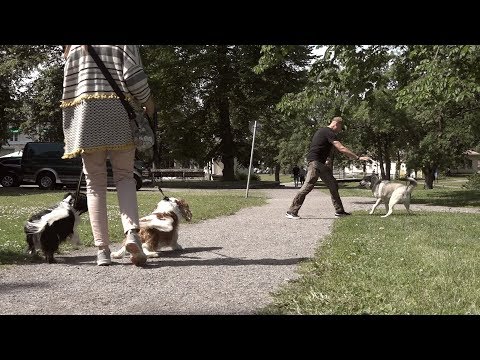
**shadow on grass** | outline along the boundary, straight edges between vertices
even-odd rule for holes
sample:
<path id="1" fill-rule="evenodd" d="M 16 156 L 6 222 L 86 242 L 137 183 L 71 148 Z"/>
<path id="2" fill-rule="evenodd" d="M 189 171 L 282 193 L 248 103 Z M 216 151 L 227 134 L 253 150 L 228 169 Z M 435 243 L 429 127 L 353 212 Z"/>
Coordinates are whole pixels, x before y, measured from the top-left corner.
<path id="1" fill-rule="evenodd" d="M 1 191 L 2 195 L 7 196 L 22 196 L 36 194 L 40 193 L 41 192 L 37 189 L 30 188 L 14 187 L 8 187 L 6 188 L 2 187 L 0 191 Z"/>
<path id="2" fill-rule="evenodd" d="M 32 263 L 32 259 L 28 256 L 25 254 L 8 250 L 4 250 L 0 251 L 0 265 L 21 264 L 30 264 Z"/>

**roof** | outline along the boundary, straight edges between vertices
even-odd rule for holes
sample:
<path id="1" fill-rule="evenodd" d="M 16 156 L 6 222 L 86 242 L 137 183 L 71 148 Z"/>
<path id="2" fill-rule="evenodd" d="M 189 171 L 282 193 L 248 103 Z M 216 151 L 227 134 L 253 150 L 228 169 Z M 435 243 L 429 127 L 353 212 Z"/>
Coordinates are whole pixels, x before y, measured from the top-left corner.
<path id="1" fill-rule="evenodd" d="M 473 150 L 468 150 L 464 152 L 465 155 L 470 156 L 480 156 L 480 153 L 477 152 Z"/>

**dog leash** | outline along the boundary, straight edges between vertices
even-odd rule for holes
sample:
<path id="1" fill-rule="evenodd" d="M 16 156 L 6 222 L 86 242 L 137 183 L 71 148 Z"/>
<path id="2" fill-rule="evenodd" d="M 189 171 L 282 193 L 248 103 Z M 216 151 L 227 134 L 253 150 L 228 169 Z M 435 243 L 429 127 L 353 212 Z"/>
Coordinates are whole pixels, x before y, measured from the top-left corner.
<path id="1" fill-rule="evenodd" d="M 77 208 L 78 198 L 79 200 L 80 189 L 81 183 L 83 176 L 83 168 L 81 169 L 80 178 L 78 182 L 76 192 L 75 194 L 74 207 Z"/>
<path id="2" fill-rule="evenodd" d="M 159 191 L 161 192 L 164 197 L 163 201 L 164 200 L 169 201 L 169 197 L 165 196 L 165 195 L 160 187 L 158 187 Z"/>

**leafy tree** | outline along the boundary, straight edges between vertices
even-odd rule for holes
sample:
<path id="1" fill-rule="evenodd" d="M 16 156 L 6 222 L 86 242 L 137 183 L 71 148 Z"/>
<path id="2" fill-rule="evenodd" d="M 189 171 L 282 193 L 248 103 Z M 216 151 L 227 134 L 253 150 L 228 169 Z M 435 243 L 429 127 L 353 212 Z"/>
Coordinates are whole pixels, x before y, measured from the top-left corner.
<path id="1" fill-rule="evenodd" d="M 160 123 L 168 155 L 176 159 L 193 159 L 202 165 L 213 158 L 220 158 L 224 165 L 223 179 L 234 180 L 234 157 L 244 166 L 248 165 L 250 152 L 251 136 L 248 125 L 255 119 L 264 121 L 274 114 L 273 108 L 286 91 L 297 86 L 298 71 L 295 67 L 295 60 L 288 64 L 281 64 L 261 74 L 257 74 L 252 70 L 258 63 L 260 55 L 260 45 L 209 45 L 197 46 L 145 47 L 145 64 L 154 89 L 166 97 L 159 96 Z"/>
<path id="2" fill-rule="evenodd" d="M 475 45 L 441 45 L 427 46 L 413 45 L 407 47 L 400 57 L 399 73 L 403 74 L 400 92 L 398 98 L 398 106 L 406 110 L 409 115 L 415 120 L 411 131 L 413 140 L 409 152 L 409 167 L 421 167 L 425 175 L 425 181 L 428 188 L 433 188 L 434 172 L 437 168 L 452 166 L 465 156 L 464 152 L 468 149 L 478 145 L 480 136 L 479 125 L 477 120 L 480 113 L 480 70 L 478 66 L 480 58 L 480 47 Z"/>
<path id="3" fill-rule="evenodd" d="M 399 165 L 403 156 L 406 143 L 409 139 L 406 135 L 408 130 L 407 125 L 408 120 L 405 112 L 396 108 L 396 102 L 395 91 L 384 88 L 372 90 L 366 101 L 362 101 L 357 108 L 353 118 L 354 125 L 352 131 L 355 135 L 360 149 L 364 149 L 368 150 L 369 155 L 378 160 L 380 167 L 380 174 L 383 179 L 390 179 L 391 169 L 390 167 L 393 160 L 397 161 L 397 178 L 399 174 Z"/>
<path id="4" fill-rule="evenodd" d="M 23 113 L 24 115 L 25 106 L 23 102 L 27 97 L 22 94 L 26 85 L 25 80 L 31 77 L 32 74 L 40 68 L 47 68 L 57 63 L 61 53 L 61 46 L 39 45 L 0 45 L 0 145 L 5 144 L 10 136 L 8 129 L 9 124 L 19 127 L 24 120 Z"/>
<path id="5" fill-rule="evenodd" d="M 302 164 L 308 143 L 309 123 L 311 126 L 311 120 L 307 118 L 301 118 L 299 114 L 293 113 L 287 114 L 280 111 L 279 105 L 284 98 L 292 96 L 302 90 L 308 81 L 306 67 L 311 59 L 312 47 L 303 45 L 286 45 L 282 46 L 272 45 L 263 45 L 261 49 L 262 56 L 254 69 L 255 73 L 260 74 L 265 82 L 265 89 L 263 93 L 270 96 L 267 102 L 268 106 L 264 108 L 260 120 L 264 129 L 260 133 L 256 154 L 256 159 L 275 169 L 275 180 L 279 181 L 280 167 L 290 170 L 291 166 L 296 163 Z"/>
<path id="6" fill-rule="evenodd" d="M 462 157 L 465 150 L 478 144 L 479 124 L 472 119 L 478 118 L 479 80 L 478 58 L 479 46 L 394 46 L 378 45 L 368 46 L 346 45 L 327 46 L 325 53 L 312 64 L 309 83 L 301 93 L 285 97 L 278 107 L 284 115 L 301 114 L 312 119 L 323 117 L 323 121 L 335 114 L 341 115 L 348 119 L 349 128 L 342 137 L 354 151 L 368 152 L 386 165 L 381 167 L 384 177 L 388 177 L 390 173 L 388 168 L 391 158 L 405 156 L 408 166 L 415 168 L 422 167 L 428 187 L 432 185 L 434 169 L 443 166 L 449 166 Z M 284 47 L 281 52 L 272 47 L 260 62 L 263 68 L 283 57 L 290 48 Z M 286 158 L 287 151 L 282 151 L 282 157 Z M 297 123 L 292 127 L 299 128 L 302 123 Z M 283 144 L 292 143 L 284 140 Z"/>
<path id="7" fill-rule="evenodd" d="M 157 106 L 158 116 L 158 124 L 157 133 L 160 147 L 156 153 L 155 166 L 160 167 L 170 167 L 174 160 L 180 161 L 185 167 L 191 159 L 198 164 L 203 164 L 210 160 L 205 153 L 209 151 L 201 144 L 203 126 L 199 126 L 198 112 L 200 105 L 195 96 L 195 87 L 196 83 L 193 74 L 189 69 L 191 56 L 195 51 L 195 47 L 170 45 L 162 46 L 141 46 L 142 59 Z"/>
<path id="8" fill-rule="evenodd" d="M 28 90 L 22 94 L 23 106 L 17 113 L 19 116 L 23 116 L 22 130 L 33 138 L 37 138 L 40 141 L 63 141 L 62 111 L 59 106 L 62 95 L 63 77 L 63 65 L 59 64 L 55 64 L 50 67 L 40 70 L 38 78 L 28 86 Z"/>
<path id="9" fill-rule="evenodd" d="M 368 98 L 376 86 L 382 86 L 387 81 L 382 77 L 389 59 L 388 48 L 364 48 L 348 45 L 350 46 L 328 46 L 323 56 L 321 56 L 313 63 L 309 72 L 309 79 L 303 91 L 285 96 L 278 106 L 278 110 L 286 117 L 295 120 L 286 126 L 286 130 L 280 145 L 282 149 L 278 159 L 285 164 L 291 161 L 288 154 L 295 154 L 294 144 L 298 142 L 296 130 L 308 135 L 303 142 L 303 152 L 307 148 L 312 135 L 318 127 L 327 125 L 333 116 L 343 116 L 349 125 L 347 130 L 342 135 L 342 141 L 347 141 L 352 149 L 360 148 L 361 144 L 357 134 L 351 130 L 362 129 L 360 122 L 354 120 L 352 116 L 361 102 Z M 277 64 L 292 48 L 287 46 L 279 50 L 273 47 L 264 48 L 264 56 L 257 70 L 262 71 L 271 64 Z M 346 158 L 340 155 L 335 157 L 345 166 Z"/>

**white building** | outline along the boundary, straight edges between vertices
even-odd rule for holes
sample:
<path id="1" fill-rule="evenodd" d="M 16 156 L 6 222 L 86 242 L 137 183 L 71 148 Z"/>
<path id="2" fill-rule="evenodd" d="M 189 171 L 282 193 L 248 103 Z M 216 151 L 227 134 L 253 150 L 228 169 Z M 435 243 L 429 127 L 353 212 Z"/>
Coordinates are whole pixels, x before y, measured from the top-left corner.
<path id="1" fill-rule="evenodd" d="M 464 153 L 466 156 L 463 165 L 458 167 L 458 168 L 452 170 L 453 173 L 470 174 L 472 174 L 480 172 L 480 153 L 477 152 L 473 150 L 468 150 Z"/>
<path id="2" fill-rule="evenodd" d="M 0 150 L 0 156 L 6 155 L 14 152 L 21 151 L 22 151 L 24 147 L 27 142 L 35 141 L 35 139 L 33 139 L 20 132 L 16 133 L 12 133 L 10 138 L 8 139 L 8 143 L 2 146 Z"/>
<path id="3" fill-rule="evenodd" d="M 340 178 L 357 178 L 361 178 L 365 175 L 369 175 L 374 172 L 379 175 L 381 174 L 380 164 L 378 161 L 373 161 L 371 164 L 366 162 L 365 173 L 363 170 L 363 164 L 357 163 L 353 163 L 343 169 L 339 171 L 337 169 L 337 174 L 334 174 Z M 390 179 L 395 179 L 396 171 L 396 162 L 391 162 L 390 173 Z M 405 176 L 407 171 L 405 163 L 402 162 L 400 165 L 399 177 L 401 178 Z M 416 177 L 422 177 L 423 175 L 421 170 L 417 170 Z"/>

